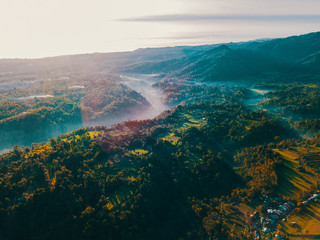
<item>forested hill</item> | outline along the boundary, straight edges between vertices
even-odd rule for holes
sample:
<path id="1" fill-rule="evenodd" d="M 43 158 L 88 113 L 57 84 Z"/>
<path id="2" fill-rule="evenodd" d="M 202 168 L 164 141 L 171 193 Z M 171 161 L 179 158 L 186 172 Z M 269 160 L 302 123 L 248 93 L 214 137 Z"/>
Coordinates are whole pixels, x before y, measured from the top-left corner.
<path id="1" fill-rule="evenodd" d="M 176 239 L 180 237 L 191 239 L 205 238 L 209 233 L 207 228 L 222 239 L 227 236 L 231 226 L 223 223 L 228 217 L 221 214 L 224 198 L 219 200 L 221 196 L 226 196 L 239 187 L 246 189 L 247 179 L 232 169 L 233 162 L 232 156 L 238 148 L 271 141 L 274 134 L 280 133 L 280 139 L 290 136 L 290 130 L 282 127 L 275 121 L 265 119 L 256 126 L 254 119 L 263 119 L 263 114 L 254 114 L 237 104 L 218 104 L 210 103 L 182 106 L 164 113 L 158 118 L 153 120 L 125 122 L 109 128 L 99 127 L 76 131 L 52 140 L 47 144 L 33 145 L 31 149 L 15 147 L 13 151 L 1 156 L 1 224 L 5 230 L 1 232 L 2 239 L 19 238 L 32 239 L 44 237 L 49 240 L 64 237 L 71 239 L 126 239 Z M 269 185 L 271 191 L 275 183 L 272 178 L 259 180 L 254 191 L 259 191 Z M 229 127 L 235 130 L 243 128 L 243 133 L 223 134 Z M 274 168 L 262 162 L 260 166 L 270 172 L 270 176 L 274 175 Z M 233 119 L 241 116 L 238 123 L 233 126 Z M 260 133 L 268 130 L 263 141 Z M 244 128 L 248 123 L 251 129 Z M 235 192 L 232 198 L 238 198 Z M 238 236 L 246 236 L 239 232 Z"/>
<path id="2" fill-rule="evenodd" d="M 154 48 L 140 49 L 131 52 L 109 53 L 96 53 L 90 54 L 74 55 L 35 59 L 4 59 L 0 60 L 0 82 L 10 79 L 13 80 L 31 78 L 42 76 L 42 78 L 63 77 L 71 77 L 75 75 L 87 76 L 87 74 L 98 73 L 103 74 L 122 71 L 147 72 L 167 72 L 184 68 L 191 64 L 196 60 L 201 60 L 201 58 L 219 58 L 213 50 L 222 46 L 223 50 L 227 46 L 231 49 L 241 49 L 251 51 L 262 56 L 257 57 L 259 62 L 269 60 L 269 64 L 274 65 L 274 62 L 277 58 L 279 64 L 285 62 L 302 64 L 315 70 L 316 68 L 315 64 L 318 60 L 318 55 L 320 50 L 319 39 L 319 32 L 299 36 L 270 40 L 264 40 L 236 43 L 230 43 L 196 46 L 187 46 L 160 48 Z M 248 55 L 236 56 L 240 62 L 252 61 L 252 53 Z"/>
<path id="3" fill-rule="evenodd" d="M 307 196 L 316 192 L 319 180 L 318 155 L 320 151 L 319 132 L 316 122 L 320 115 L 314 108 L 314 117 L 305 121 L 298 121 L 293 118 L 285 119 L 287 111 L 305 116 L 301 109 L 287 109 L 296 101 L 306 101 L 313 105 L 316 100 L 313 96 L 320 88 L 315 85 L 275 85 L 279 90 L 268 93 L 270 100 L 265 108 L 260 104 L 260 110 L 255 110 L 245 103 L 257 97 L 254 91 L 241 87 L 214 88 L 211 93 L 203 92 L 199 101 L 174 108 L 163 113 L 155 119 L 139 121 L 128 121 L 114 125 L 110 128 L 101 126 L 78 130 L 51 140 L 47 143 L 33 144 L 31 148 L 16 148 L 0 157 L 0 209 L 1 239 L 66 239 L 208 239 L 252 239 L 255 231 L 261 232 L 264 226 L 283 237 L 289 236 L 294 230 L 278 228 L 278 223 L 259 225 L 249 215 L 257 210 L 265 219 L 269 217 L 267 207 L 291 201 L 297 208 L 295 214 L 306 214 L 302 203 Z M 277 111 L 269 109 L 280 100 L 284 105 L 278 105 Z M 281 200 L 264 203 L 266 196 Z M 292 93 L 302 98 L 291 98 Z M 303 185 L 294 185 L 297 180 Z"/>
<path id="4" fill-rule="evenodd" d="M 256 51 L 268 56 L 284 60 L 295 62 L 300 62 L 307 58 L 311 56 L 319 53 L 320 47 L 320 32 L 316 32 L 308 34 L 299 36 L 294 36 L 282 39 L 276 39 L 264 42 L 254 42 L 242 45 L 242 47 L 255 51 Z"/>
<path id="5" fill-rule="evenodd" d="M 109 76 L 101 77 L 94 76 L 92 77 L 87 76 L 83 78 L 77 77 L 61 79 L 52 79 L 47 81 L 34 79 L 31 83 L 25 84 L 19 81 L 13 82 L 5 82 L 10 86 L 7 88 L 0 89 L 0 134 L 1 138 L 0 147 L 0 152 L 16 145 L 31 146 L 32 143 L 38 143 L 85 126 L 89 126 L 101 124 L 110 124 L 125 120 L 143 113 L 147 111 L 151 108 L 150 103 L 139 93 L 117 82 L 114 78 Z"/>
<path id="6" fill-rule="evenodd" d="M 319 32 L 303 35 L 280 39 L 260 41 L 253 41 L 245 43 L 230 43 L 213 45 L 209 48 L 198 48 L 199 51 L 192 52 L 185 56 L 178 56 L 174 59 L 153 61 L 148 61 L 136 63 L 131 66 L 126 68 L 126 71 L 132 72 L 149 73 L 157 73 L 159 72 L 166 73 L 168 78 L 185 78 L 193 80 L 216 81 L 253 79 L 259 77 L 268 80 L 277 76 L 291 76 L 311 73 L 319 73 L 319 56 L 320 49 L 319 36 Z"/>
<path id="7" fill-rule="evenodd" d="M 281 39 L 242 43 L 138 50 L 130 53 L 94 54 L 33 60 L 0 60 L 0 95 L 0 146 L 19 144 L 0 156 L 0 239 L 75 239 L 79 240 L 104 239 L 116 240 L 127 239 L 185 239 L 209 239 L 226 240 L 319 238 L 320 194 L 320 81 L 318 61 L 319 33 Z M 160 102 L 166 110 L 151 119 L 121 121 L 124 117 L 141 115 Z M 101 123 L 108 118 L 113 124 L 83 127 L 84 122 Z M 158 102 L 152 102 L 152 95 L 142 89 L 145 85 L 150 93 L 159 93 Z M 35 143 L 34 138 L 44 143 Z M 51 137 L 55 130 L 59 133 Z"/>

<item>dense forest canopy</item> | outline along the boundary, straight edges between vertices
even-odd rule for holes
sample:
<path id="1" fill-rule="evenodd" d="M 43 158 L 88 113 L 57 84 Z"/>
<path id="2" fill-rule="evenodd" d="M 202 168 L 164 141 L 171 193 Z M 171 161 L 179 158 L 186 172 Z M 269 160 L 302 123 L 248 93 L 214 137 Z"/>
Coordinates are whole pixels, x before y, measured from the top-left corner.
<path id="1" fill-rule="evenodd" d="M 221 45 L 151 49 L 141 49 L 133 52 L 71 56 L 33 60 L 0 60 L 0 95 L 0 150 L 8 149 L 0 157 L 0 239 L 219 239 L 219 240 L 319 238 L 318 222 L 320 209 L 320 165 L 319 66 L 311 56 L 320 51 L 319 32 L 291 38 Z M 148 113 L 160 102 L 167 109 L 155 117 Z M 144 85 L 162 93 L 156 100 L 143 89 Z M 128 76 L 129 81 L 141 80 L 137 88 L 134 81 L 126 85 L 122 76 Z M 138 117 L 142 115 L 151 117 L 143 120 Z"/>

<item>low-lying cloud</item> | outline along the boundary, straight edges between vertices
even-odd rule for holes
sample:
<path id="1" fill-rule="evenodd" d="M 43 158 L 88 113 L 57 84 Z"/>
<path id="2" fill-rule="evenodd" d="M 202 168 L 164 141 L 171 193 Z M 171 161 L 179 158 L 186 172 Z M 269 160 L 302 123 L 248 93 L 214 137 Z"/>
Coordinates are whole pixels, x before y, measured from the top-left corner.
<path id="1" fill-rule="evenodd" d="M 313 22 L 315 21 L 320 22 L 320 15 L 205 15 L 183 14 L 176 14 L 174 15 L 165 15 L 147 16 L 128 18 L 118 19 L 118 21 L 127 22 L 185 22 L 206 21 L 264 21 L 309 21 Z"/>

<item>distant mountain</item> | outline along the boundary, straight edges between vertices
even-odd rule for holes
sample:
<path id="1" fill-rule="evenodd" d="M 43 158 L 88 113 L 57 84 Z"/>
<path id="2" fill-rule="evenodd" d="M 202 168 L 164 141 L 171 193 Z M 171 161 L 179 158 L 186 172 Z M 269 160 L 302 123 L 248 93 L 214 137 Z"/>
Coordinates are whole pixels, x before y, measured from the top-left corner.
<path id="1" fill-rule="evenodd" d="M 250 42 L 246 44 L 238 45 L 238 47 L 248 49 L 253 51 L 258 52 L 266 56 L 292 62 L 301 63 L 303 59 L 304 59 L 315 54 L 315 53 L 319 53 L 320 49 L 320 32 L 315 32 L 307 34 L 298 36 L 294 36 L 286 38 L 282 38 L 259 42 Z"/>
<path id="2" fill-rule="evenodd" d="M 165 73 L 174 72 L 180 77 L 200 77 L 211 80 L 220 79 L 235 79 L 239 77 L 255 76 L 267 72 L 286 72 L 294 70 L 299 66 L 303 68 L 319 71 L 318 67 L 320 48 L 320 32 L 271 40 L 265 39 L 246 42 L 221 44 L 194 46 L 186 46 L 140 49 L 130 52 L 85 54 L 53 57 L 38 59 L 4 59 L 0 60 L 0 81 L 9 79 L 20 80 L 30 79 L 49 78 L 81 76 L 96 74 L 106 74 L 123 72 L 140 73 Z M 209 75 L 204 77 L 205 73 Z M 233 67 L 232 71 L 228 70 Z"/>
<path id="3" fill-rule="evenodd" d="M 163 73 L 168 74 L 166 78 L 180 78 L 210 81 L 235 80 L 250 78 L 260 76 L 268 76 L 308 74 L 310 70 L 315 71 L 319 71 L 320 38 L 320 32 L 280 39 L 268 40 L 260 40 L 243 43 L 231 43 L 223 45 L 213 45 L 192 50 L 184 57 L 179 57 L 163 61 L 154 61 L 140 62 L 133 65 L 126 66 L 124 71 L 140 73 Z"/>
<path id="4" fill-rule="evenodd" d="M 319 65 L 320 61 L 319 33 L 281 39 L 189 47 L 143 49 L 124 53 L 88 54 L 29 60 L 15 59 L 0 61 L 0 149 L 14 148 L 0 157 L 0 240 L 33 239 L 120 240 L 124 239 L 185 240 L 201 239 L 232 240 L 265 239 L 320 238 L 318 229 L 320 205 L 319 183 L 320 179 L 320 98 Z M 147 114 L 152 105 L 151 98 L 156 95 L 171 108 L 154 118 Z M 118 76 L 123 73 L 157 73 L 160 77 L 145 77 Z M 136 116 L 147 116 L 151 119 L 118 122 Z M 85 125 L 92 126 L 59 136 L 57 135 Z M 144 96 L 146 92 L 153 91 L 151 85 L 163 90 Z M 114 123 L 111 127 L 92 125 Z M 312 76 L 314 81 L 308 81 L 307 75 Z M 220 83 L 230 80 L 239 82 Z"/>
<path id="5" fill-rule="evenodd" d="M 258 53 L 248 50 L 232 49 L 225 45 L 218 47 L 199 55 L 190 58 L 190 64 L 176 73 L 176 76 L 181 77 L 201 79 L 209 81 L 234 80 L 258 76 L 267 73 L 271 72 L 286 71 L 287 66 L 277 61 L 275 61 Z"/>
<path id="6" fill-rule="evenodd" d="M 137 63 L 165 61 L 184 57 L 210 49 L 210 45 L 203 45 L 205 46 L 187 47 L 177 47 L 155 48 L 138 49 L 134 51 L 130 52 L 99 53 L 71 55 L 33 59 L 0 59 L 0 81 L 6 81 L 11 79 L 15 81 L 36 80 L 45 80 L 66 77 L 92 76 L 94 74 L 102 76 L 112 73 L 117 73 L 126 66 L 130 66 Z"/>
<path id="7" fill-rule="evenodd" d="M 283 62 L 260 53 L 245 49 L 233 49 L 225 45 L 220 45 L 206 51 L 186 57 L 178 59 L 173 59 L 168 61 L 154 62 L 148 62 L 129 67 L 126 71 L 150 74 L 151 73 L 166 73 L 168 78 L 178 78 L 198 80 L 213 81 L 236 80 L 255 77 L 276 72 L 289 72 L 300 67 L 297 63 L 288 64 L 287 62 Z"/>

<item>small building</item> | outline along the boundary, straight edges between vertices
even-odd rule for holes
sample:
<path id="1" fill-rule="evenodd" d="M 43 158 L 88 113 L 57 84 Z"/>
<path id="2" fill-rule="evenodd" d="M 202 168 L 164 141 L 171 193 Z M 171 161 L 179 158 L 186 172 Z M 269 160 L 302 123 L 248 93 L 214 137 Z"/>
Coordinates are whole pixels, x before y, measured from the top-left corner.
<path id="1" fill-rule="evenodd" d="M 267 209 L 267 211 L 270 215 L 271 214 L 273 213 L 273 209 Z"/>
<path id="2" fill-rule="evenodd" d="M 268 228 L 262 228 L 262 232 L 265 233 L 270 233 L 270 229 Z"/>

